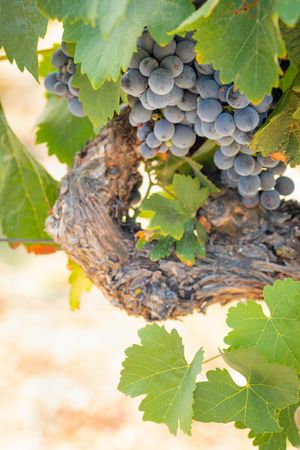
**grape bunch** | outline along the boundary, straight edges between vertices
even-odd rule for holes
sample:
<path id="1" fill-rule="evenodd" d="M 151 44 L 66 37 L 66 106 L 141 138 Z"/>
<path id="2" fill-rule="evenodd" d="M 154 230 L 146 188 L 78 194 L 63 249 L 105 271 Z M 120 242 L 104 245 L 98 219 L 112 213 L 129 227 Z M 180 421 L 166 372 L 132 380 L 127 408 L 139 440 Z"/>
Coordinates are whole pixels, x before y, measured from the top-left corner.
<path id="1" fill-rule="evenodd" d="M 63 41 L 61 48 L 58 48 L 53 54 L 51 60 L 52 64 L 59 70 L 51 72 L 45 77 L 44 84 L 47 91 L 66 98 L 68 102 L 69 111 L 76 117 L 84 117 L 83 107 L 78 98 L 79 93 L 79 89 L 72 86 L 73 76 L 76 71 L 76 65 L 73 58 L 68 54 L 66 45 Z"/>
<path id="2" fill-rule="evenodd" d="M 194 127 L 197 117 L 197 101 L 199 96 L 195 88 L 197 77 L 197 71 L 195 65 L 195 54 L 194 47 L 195 43 L 190 37 L 184 38 L 177 36 L 167 45 L 163 47 L 155 43 L 148 31 L 144 30 L 143 34 L 139 39 L 137 45 L 138 49 L 130 62 L 128 71 L 123 75 L 121 83 L 123 89 L 128 95 L 128 102 L 131 108 L 129 119 L 132 126 L 138 127 L 137 136 L 142 142 L 141 153 L 145 159 L 152 158 L 158 153 L 169 151 L 176 156 L 185 156 L 196 141 L 196 134 Z"/>

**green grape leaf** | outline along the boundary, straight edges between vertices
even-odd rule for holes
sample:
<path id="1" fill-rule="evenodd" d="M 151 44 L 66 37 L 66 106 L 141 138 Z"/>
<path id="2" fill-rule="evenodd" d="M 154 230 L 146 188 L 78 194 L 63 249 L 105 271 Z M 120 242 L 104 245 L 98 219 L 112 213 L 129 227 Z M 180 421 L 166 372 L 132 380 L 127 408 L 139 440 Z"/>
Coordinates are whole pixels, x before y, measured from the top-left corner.
<path id="1" fill-rule="evenodd" d="M 298 401 L 299 383 L 296 372 L 291 368 L 273 363 L 268 365 L 256 348 L 242 348 L 224 352 L 223 357 L 227 364 L 246 378 L 246 386 L 240 386 L 235 383 L 227 370 L 216 369 L 207 373 L 207 381 L 198 383 L 195 391 L 194 414 L 194 419 L 203 422 L 227 423 L 233 421 L 240 421 L 248 427 L 255 433 L 280 432 L 281 428 L 277 419 L 277 409 L 283 409 Z"/>
<path id="2" fill-rule="evenodd" d="M 184 233 L 182 237 L 176 244 L 176 256 L 185 264 L 189 266 L 195 264 L 195 260 L 196 256 L 204 258 L 206 254 L 205 240 L 203 238 L 203 231 L 205 235 L 206 234 L 204 229 L 202 230 L 202 234 L 195 232 L 195 227 L 197 231 L 201 226 L 195 218 L 186 222 L 184 227 L 185 229 Z"/>
<path id="3" fill-rule="evenodd" d="M 1 105 L 0 106 L 0 217 L 0 221 L 2 229 L 5 235 L 10 238 L 35 239 L 46 240 L 50 237 L 44 232 L 44 223 L 57 197 L 58 191 L 58 184 L 33 157 L 15 135 L 7 123 Z"/>
<path id="4" fill-rule="evenodd" d="M 300 105 L 300 76 L 299 73 L 290 89 L 288 89 L 280 100 L 276 108 L 265 123 L 256 133 L 249 145 L 252 150 L 256 152 L 260 152 L 265 156 L 270 153 L 284 153 L 288 163 L 293 167 L 300 163 L 300 122 L 294 116 Z"/>
<path id="5" fill-rule="evenodd" d="M 264 287 L 264 301 L 270 312 L 270 317 L 265 315 L 260 304 L 250 300 L 246 303 L 240 303 L 236 306 L 230 308 L 227 317 L 227 323 L 229 327 L 233 329 L 224 339 L 224 342 L 233 348 L 246 347 L 257 347 L 268 361 L 288 365 L 300 371 L 300 283 L 291 279 L 286 279 L 283 281 L 278 280 L 271 286 Z"/>
<path id="6" fill-rule="evenodd" d="M 284 39 L 289 60 L 293 66 L 300 67 L 300 20 L 296 26 L 292 28 L 287 26 L 282 23 L 280 25 L 280 29 Z"/>
<path id="7" fill-rule="evenodd" d="M 50 96 L 47 101 L 45 110 L 39 119 L 36 137 L 36 144 L 46 143 L 48 148 L 49 155 L 56 155 L 61 162 L 69 165 L 73 164 L 74 155 L 85 145 L 88 140 L 95 137 L 95 133 L 92 125 L 88 118 L 79 118 L 72 115 L 68 108 L 67 102 L 65 99 L 54 96 Z"/>
<path id="8" fill-rule="evenodd" d="M 47 20 L 38 10 L 34 0 L 11 0 L 0 2 L 0 47 L 4 47 L 6 53 L 8 58 L 11 63 L 15 60 L 16 64 L 22 72 L 25 68 L 33 75 L 35 79 L 38 79 L 38 66 L 37 47 L 39 37 L 44 37 L 47 29 Z"/>
<path id="9" fill-rule="evenodd" d="M 93 87 L 97 89 L 103 84 L 105 80 L 112 80 L 117 81 L 120 76 L 121 69 L 126 70 L 131 59 L 132 55 L 136 48 L 136 41 L 146 25 L 156 41 L 163 45 L 167 44 L 172 39 L 166 33 L 175 27 L 185 19 L 194 9 L 190 0 L 154 0 L 150 2 L 147 0 L 130 0 L 123 20 L 115 26 L 109 37 L 105 39 L 102 37 L 101 27 L 97 24 L 95 28 L 79 23 L 74 24 L 66 23 L 63 38 L 66 42 L 76 42 L 75 61 L 81 64 L 81 69 L 82 73 L 86 73 L 91 82 Z"/>
<path id="10" fill-rule="evenodd" d="M 193 37 L 196 41 L 197 61 L 203 63 L 212 63 L 215 69 L 219 69 L 222 82 L 227 83 L 234 81 L 235 85 L 253 102 L 259 102 L 265 95 L 270 93 L 274 85 L 278 87 L 280 70 L 278 58 L 285 55 L 284 44 L 279 32 L 279 28 L 275 18 L 272 14 L 274 0 L 263 0 L 255 2 L 243 2 L 239 0 L 226 0 L 218 3 L 207 17 L 203 17 L 200 9 L 198 13 L 199 18 L 195 12 L 194 22 L 190 21 L 187 26 L 181 25 L 175 32 L 181 32 L 192 29 L 196 30 Z"/>
<path id="11" fill-rule="evenodd" d="M 192 362 L 188 364 L 184 355 L 184 350 L 181 338 L 174 328 L 170 333 L 164 328 L 155 324 L 146 326 L 138 332 L 142 345 L 134 345 L 126 350 L 126 358 L 124 362 L 118 389 L 122 392 L 132 397 L 146 395 L 139 408 L 144 414 L 143 419 L 166 424 L 172 434 L 176 434 L 179 428 L 190 436 L 193 411 L 193 393 L 196 386 L 195 377 L 200 371 L 203 358 L 203 350 L 201 349 L 197 352 Z"/>
<path id="12" fill-rule="evenodd" d="M 68 267 L 71 271 L 69 278 L 70 290 L 69 300 L 70 308 L 73 310 L 78 310 L 80 307 L 80 298 L 84 291 L 89 292 L 93 286 L 92 282 L 90 280 L 86 275 L 82 268 L 72 260 L 69 260 Z"/>
<path id="13" fill-rule="evenodd" d="M 57 20 L 74 22 L 75 21 L 80 20 L 86 23 L 90 23 L 95 27 L 96 22 L 104 35 L 110 33 L 113 28 L 122 18 L 125 13 L 127 5 L 129 0 L 74 0 L 71 2 L 68 0 L 37 0 L 37 3 L 41 11 L 53 19 L 57 18 Z"/>
<path id="14" fill-rule="evenodd" d="M 254 446 L 258 446 L 260 450 L 286 450 L 287 446 L 287 439 L 295 447 L 300 448 L 300 432 L 297 427 L 294 419 L 294 415 L 295 411 L 299 405 L 299 402 L 280 411 L 279 416 L 279 424 L 284 430 L 278 433 L 270 433 L 256 434 L 251 431 L 248 435 L 250 439 L 254 439 L 253 444 Z"/>
<path id="15" fill-rule="evenodd" d="M 277 12 L 281 19 L 288 25 L 295 25 L 297 21 L 300 16 L 300 0 L 276 0 L 275 3 L 275 12 Z"/>
<path id="16" fill-rule="evenodd" d="M 195 31 L 197 28 L 198 23 L 201 18 L 209 16 L 221 0 L 206 0 L 204 4 L 190 15 L 190 16 L 181 23 L 179 27 L 175 28 L 177 29 L 169 33 L 172 34 L 183 34 L 186 32 L 191 31 Z"/>
<path id="17" fill-rule="evenodd" d="M 173 187 L 175 194 L 175 198 L 166 198 L 162 195 L 156 193 L 152 195 L 142 203 L 141 208 L 144 211 L 152 211 L 156 214 L 151 218 L 149 228 L 154 229 L 160 229 L 163 235 L 170 235 L 177 240 L 181 239 L 185 230 L 185 222 L 194 217 L 197 210 L 204 204 L 208 197 L 209 193 L 207 188 L 199 189 L 199 179 L 183 175 L 175 174 L 173 181 Z"/>
<path id="18" fill-rule="evenodd" d="M 98 90 L 94 90 L 89 80 L 86 75 L 82 75 L 78 70 L 73 78 L 73 86 L 79 88 L 79 98 L 83 105 L 84 112 L 90 120 L 95 128 L 105 125 L 108 119 L 112 118 L 116 111 L 117 115 L 120 111 L 120 101 L 121 91 L 120 78 L 116 82 L 110 81 L 106 81 Z"/>
<path id="19" fill-rule="evenodd" d="M 163 258 L 170 256 L 173 246 L 175 239 L 170 236 L 161 236 L 155 243 L 153 248 L 151 250 L 150 254 L 150 258 L 152 261 L 156 261 Z M 145 241 L 146 245 L 147 241 Z"/>

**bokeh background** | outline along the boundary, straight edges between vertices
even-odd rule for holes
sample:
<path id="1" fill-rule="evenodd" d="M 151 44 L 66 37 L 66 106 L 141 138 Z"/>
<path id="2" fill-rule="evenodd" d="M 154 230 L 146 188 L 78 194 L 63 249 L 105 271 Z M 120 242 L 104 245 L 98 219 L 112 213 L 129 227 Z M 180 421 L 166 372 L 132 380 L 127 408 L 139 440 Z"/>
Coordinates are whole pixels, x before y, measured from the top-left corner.
<path id="1" fill-rule="evenodd" d="M 170 435 L 165 426 L 142 421 L 142 414 L 137 410 L 140 399 L 129 399 L 117 391 L 120 370 L 125 348 L 137 341 L 137 330 L 146 324 L 143 320 L 131 317 L 110 305 L 99 291 L 94 288 L 90 293 L 83 295 L 80 311 L 71 312 L 68 303 L 68 283 L 67 256 L 61 252 L 46 256 L 36 256 L 28 254 L 21 248 L 13 251 L 5 244 L 0 245 L 0 450 L 151 450 L 155 448 L 167 450 L 247 450 L 253 448 L 244 431 L 236 430 L 231 424 L 223 425 L 194 423 L 192 438 L 179 433 L 176 438 Z M 20 73 L 16 66 L 4 61 L 0 61 L 0 96 L 8 121 L 19 138 L 58 181 L 67 170 L 54 156 L 49 157 L 44 146 L 35 144 L 35 124 L 45 105 L 44 88 L 27 73 Z M 168 330 L 175 326 L 183 337 L 187 359 L 191 360 L 196 350 L 201 346 L 205 347 L 206 359 L 216 355 L 227 331 L 225 321 L 227 308 L 216 305 L 209 308 L 206 316 L 195 314 L 178 321 L 165 323 Z M 62 31 L 58 23 L 52 22 L 45 39 L 40 41 L 40 48 L 50 48 L 53 42 L 60 42 Z M 300 199 L 299 169 L 291 172 L 296 183 L 296 192 L 293 196 Z M 222 365 L 219 359 L 205 365 L 205 371 Z"/>

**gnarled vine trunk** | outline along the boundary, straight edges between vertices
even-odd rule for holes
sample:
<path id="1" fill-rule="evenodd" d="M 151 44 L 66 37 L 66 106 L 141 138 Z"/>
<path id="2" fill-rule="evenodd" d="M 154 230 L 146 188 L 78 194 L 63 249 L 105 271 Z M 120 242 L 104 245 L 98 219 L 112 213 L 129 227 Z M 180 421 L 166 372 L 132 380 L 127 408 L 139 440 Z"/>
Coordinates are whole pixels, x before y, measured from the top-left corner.
<path id="1" fill-rule="evenodd" d="M 237 194 L 229 190 L 216 195 L 206 203 L 203 213 L 212 226 L 207 251 L 207 256 L 190 269 L 174 258 L 152 262 L 147 257 L 147 251 L 136 251 L 134 235 L 123 227 L 121 221 L 129 206 L 132 191 L 141 178 L 138 172 L 139 157 L 134 129 L 129 125 L 126 111 L 120 116 L 108 124 L 94 142 L 88 144 L 76 158 L 74 168 L 62 179 L 60 195 L 46 224 L 47 231 L 75 261 L 79 263 L 91 279 L 114 305 L 124 308 L 129 314 L 140 315 L 149 320 L 161 320 L 191 313 L 196 309 L 204 312 L 208 305 L 217 302 L 223 303 L 242 298 L 261 299 L 263 286 L 279 278 L 291 277 L 300 281 L 300 205 L 295 202 L 285 202 L 277 212 L 267 212 L 260 209 L 246 210 L 242 208 Z"/>

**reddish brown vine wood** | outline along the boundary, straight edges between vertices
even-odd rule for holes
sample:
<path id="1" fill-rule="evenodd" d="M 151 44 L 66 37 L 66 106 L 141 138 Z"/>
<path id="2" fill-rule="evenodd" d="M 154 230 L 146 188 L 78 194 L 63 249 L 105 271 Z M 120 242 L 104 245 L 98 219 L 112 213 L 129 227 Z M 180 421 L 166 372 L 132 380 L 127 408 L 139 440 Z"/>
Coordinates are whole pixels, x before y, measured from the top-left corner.
<path id="1" fill-rule="evenodd" d="M 300 205 L 295 202 L 285 202 L 277 212 L 266 212 L 260 209 L 246 210 L 242 207 L 237 195 L 229 190 L 215 196 L 206 203 L 203 213 L 212 226 L 207 249 L 207 258 L 198 261 L 194 267 L 188 268 L 174 258 L 152 263 L 147 257 L 147 251 L 136 251 L 135 246 L 135 237 L 122 226 L 121 219 L 128 209 L 132 191 L 141 178 L 138 172 L 139 159 L 135 131 L 129 125 L 126 112 L 106 126 L 96 140 L 92 142 L 77 156 L 74 167 L 62 180 L 59 198 L 46 225 L 47 231 L 86 272 L 93 282 L 102 290 L 113 305 L 123 308 L 130 314 L 143 316 L 148 320 L 163 320 L 191 313 L 195 310 L 205 311 L 207 306 L 215 302 L 223 303 L 242 298 L 261 299 L 264 285 L 272 283 L 275 279 L 289 277 L 300 280 Z"/>

